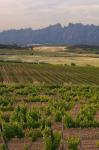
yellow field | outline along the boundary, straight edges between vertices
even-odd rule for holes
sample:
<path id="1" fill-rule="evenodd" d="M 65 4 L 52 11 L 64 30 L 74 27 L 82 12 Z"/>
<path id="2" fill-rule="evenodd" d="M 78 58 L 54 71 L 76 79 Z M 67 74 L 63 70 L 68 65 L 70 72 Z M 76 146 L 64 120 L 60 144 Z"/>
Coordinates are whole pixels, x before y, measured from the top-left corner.
<path id="1" fill-rule="evenodd" d="M 63 46 L 50 46 L 52 47 L 46 46 L 39 46 L 41 47 L 37 47 L 33 48 L 33 51 L 44 52 L 56 52 L 65 51 L 65 48 L 67 47 Z"/>
<path id="2" fill-rule="evenodd" d="M 88 65 L 95 66 L 99 66 L 99 58 L 91 57 L 78 57 L 80 56 L 76 57 L 55 57 L 39 56 L 31 56 L 27 55 L 29 56 L 23 55 L 25 56 L 17 55 L 19 56 L 13 55 L 9 56 L 5 55 L 7 56 L 0 56 L 0 60 L 5 61 L 12 61 L 21 62 L 36 63 L 42 63 L 57 64 L 65 64 L 70 65 L 71 63 L 75 63 L 77 65 L 82 65 L 80 66 Z"/>
<path id="3" fill-rule="evenodd" d="M 99 54 L 93 53 L 83 53 L 85 52 L 80 53 L 76 52 L 77 51 L 72 52 L 67 49 L 67 47 L 61 46 L 48 46 L 50 47 L 46 46 L 42 46 L 40 47 L 36 47 L 32 49 L 31 50 L 30 52 L 26 54 L 26 53 L 15 55 L 16 54 L 11 54 L 11 52 L 9 49 L 10 53 L 9 55 L 7 52 L 7 55 L 0 55 L 0 60 L 3 61 L 13 61 L 20 62 L 37 63 L 41 63 L 58 64 L 64 64 L 71 65 L 72 63 L 76 63 L 74 64 L 84 66 L 88 65 L 95 66 L 99 66 Z"/>

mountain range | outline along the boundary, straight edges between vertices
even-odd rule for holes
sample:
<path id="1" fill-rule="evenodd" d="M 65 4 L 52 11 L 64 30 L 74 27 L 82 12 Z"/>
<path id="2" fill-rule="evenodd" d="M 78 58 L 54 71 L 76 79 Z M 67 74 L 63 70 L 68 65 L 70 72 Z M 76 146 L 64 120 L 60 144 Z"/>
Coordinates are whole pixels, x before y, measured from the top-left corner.
<path id="1" fill-rule="evenodd" d="M 99 26 L 97 25 L 85 25 L 80 23 L 76 23 L 76 24 L 71 23 L 66 26 L 63 27 L 62 25 L 58 23 L 58 24 L 48 26 L 48 27 L 42 29 L 34 30 L 31 28 L 26 29 L 22 29 L 16 30 L 16 29 L 4 31 L 0 32 L 0 44 L 18 44 L 22 45 L 31 44 L 60 44 L 77 45 L 81 45 L 79 44 L 88 45 L 99 45 Z"/>

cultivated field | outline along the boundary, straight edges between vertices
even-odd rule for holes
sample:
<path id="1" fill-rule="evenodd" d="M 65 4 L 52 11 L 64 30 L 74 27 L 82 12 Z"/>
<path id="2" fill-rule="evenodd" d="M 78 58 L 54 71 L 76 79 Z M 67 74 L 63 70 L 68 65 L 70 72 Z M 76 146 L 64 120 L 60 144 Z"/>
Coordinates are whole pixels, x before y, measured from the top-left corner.
<path id="1" fill-rule="evenodd" d="M 40 84 L 39 83 L 54 85 L 70 84 L 95 84 L 99 85 L 99 68 L 97 67 L 85 66 L 87 67 L 73 66 L 75 65 L 71 66 L 56 65 L 44 64 L 36 64 L 18 63 L 0 63 L 0 82 L 3 83 L 23 83 L 27 84 L 28 83 Z"/>
<path id="2" fill-rule="evenodd" d="M 99 49 L 91 48 L 90 49 L 88 48 L 69 47 L 66 46 L 43 46 L 39 47 L 35 47 L 31 48 L 24 50 L 26 49 L 20 50 L 8 50 L 6 49 L 0 50 L 0 61 L 8 61 L 15 62 L 13 61 L 20 62 L 37 63 L 41 63 L 58 64 L 66 64 L 71 65 L 71 63 L 75 63 L 77 65 L 83 66 L 90 65 L 95 66 L 99 66 Z"/>
<path id="3" fill-rule="evenodd" d="M 20 50 L 16 49 L 0 49 L 0 150 L 99 150 L 99 47 L 77 46 L 38 46 Z"/>
<path id="4" fill-rule="evenodd" d="M 10 150 L 26 150 L 26 148 L 29 150 L 56 150 L 57 147 L 60 150 L 63 145 L 63 150 L 76 150 L 78 149 L 83 150 L 99 150 L 99 112 L 98 114 L 99 106 L 99 86 L 85 86 L 75 85 L 69 86 L 71 85 L 65 86 L 48 86 L 18 85 L 8 85 L 0 84 L 0 117 L 2 122 L 3 128 L 2 134 L 5 136 L 7 144 Z M 2 136 L 0 137 L 0 143 L 3 144 Z M 76 149 L 72 146 L 75 145 Z M 55 148 L 51 148 L 52 145 Z M 72 147 L 71 149 L 68 147 Z"/>

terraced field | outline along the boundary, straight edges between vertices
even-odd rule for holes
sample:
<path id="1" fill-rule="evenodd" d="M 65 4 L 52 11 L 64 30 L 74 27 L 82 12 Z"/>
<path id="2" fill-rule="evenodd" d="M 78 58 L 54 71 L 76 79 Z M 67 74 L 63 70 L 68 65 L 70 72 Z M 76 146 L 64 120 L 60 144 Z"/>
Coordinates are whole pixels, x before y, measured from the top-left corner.
<path id="1" fill-rule="evenodd" d="M 35 83 L 52 84 L 95 84 L 99 85 L 99 68 L 97 67 L 93 67 L 89 66 L 83 67 L 78 66 L 58 65 L 40 64 L 36 64 L 20 63 L 0 63 L 0 82 L 3 83 L 25 83 Z"/>

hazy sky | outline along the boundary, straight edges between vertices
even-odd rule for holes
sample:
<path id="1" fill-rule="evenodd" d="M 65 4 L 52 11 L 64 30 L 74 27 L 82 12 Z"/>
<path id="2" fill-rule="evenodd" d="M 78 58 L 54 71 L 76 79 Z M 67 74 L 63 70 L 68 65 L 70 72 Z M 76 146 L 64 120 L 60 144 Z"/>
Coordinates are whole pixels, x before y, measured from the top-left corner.
<path id="1" fill-rule="evenodd" d="M 81 22 L 87 24 L 87 23 L 91 24 L 91 23 L 95 24 L 99 24 L 99 0 L 0 0 L 0 30 L 3 30 L 13 28 L 20 28 L 31 27 L 35 29 L 37 28 L 41 28 L 51 24 L 54 24 L 59 22 L 66 25 L 67 23 L 71 22 L 75 23 L 76 22 Z"/>

